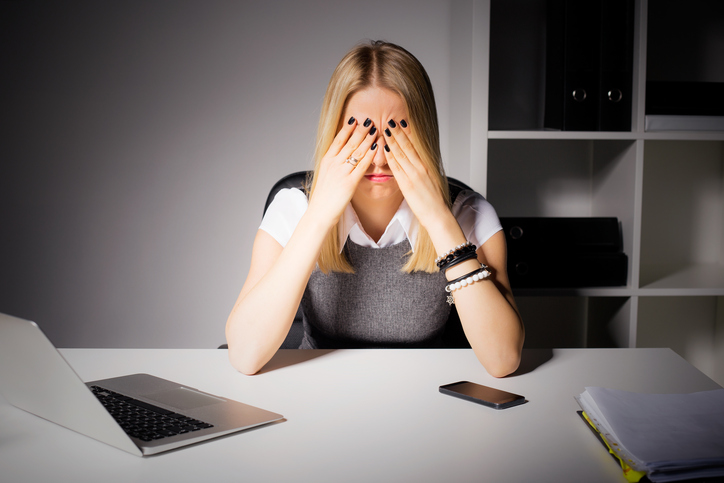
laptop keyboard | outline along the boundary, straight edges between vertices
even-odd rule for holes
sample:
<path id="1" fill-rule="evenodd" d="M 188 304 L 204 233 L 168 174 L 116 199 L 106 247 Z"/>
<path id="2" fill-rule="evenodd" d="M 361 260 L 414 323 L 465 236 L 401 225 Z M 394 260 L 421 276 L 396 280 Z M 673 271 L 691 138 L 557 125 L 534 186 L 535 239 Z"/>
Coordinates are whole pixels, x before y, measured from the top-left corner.
<path id="1" fill-rule="evenodd" d="M 213 427 L 213 425 L 162 408 L 97 386 L 91 386 L 91 390 L 128 435 L 146 442 Z"/>

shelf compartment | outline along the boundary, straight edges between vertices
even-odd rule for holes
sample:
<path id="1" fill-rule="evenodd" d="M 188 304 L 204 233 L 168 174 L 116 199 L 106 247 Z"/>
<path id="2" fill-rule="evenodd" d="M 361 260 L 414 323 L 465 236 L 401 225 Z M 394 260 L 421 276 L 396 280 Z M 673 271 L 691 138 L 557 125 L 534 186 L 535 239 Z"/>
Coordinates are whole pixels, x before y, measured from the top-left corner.
<path id="1" fill-rule="evenodd" d="M 696 295 L 696 290 L 715 290 L 699 294 L 717 294 L 716 290 L 724 289 L 724 141 L 646 141 L 644 147 L 640 280 L 640 287 L 649 290 L 666 290 L 678 295 L 677 290 L 684 290 Z"/>
<path id="2" fill-rule="evenodd" d="M 662 265 L 643 266 L 642 271 L 650 279 L 655 281 L 642 286 L 640 294 L 650 296 L 724 296 L 724 264 L 703 264 L 680 267 Z"/>
<path id="3" fill-rule="evenodd" d="M 488 119 L 489 129 L 499 131 L 527 130 L 532 131 L 543 129 L 545 124 L 546 96 L 546 72 L 548 32 L 548 16 L 549 2 L 545 0 L 491 0 L 490 5 L 489 82 Z M 638 93 L 634 87 L 630 101 L 634 106 L 638 101 Z M 592 30 L 600 27 L 596 20 L 589 25 Z M 615 18 L 626 18 L 627 14 L 625 9 Z M 615 55 L 616 59 L 624 59 L 627 55 Z M 617 32 L 616 38 L 626 38 Z M 591 92 L 592 96 L 587 102 L 597 97 Z M 621 45 L 616 50 L 628 48 Z"/>
<path id="4" fill-rule="evenodd" d="M 524 297 L 516 296 L 516 300 L 526 331 L 525 348 L 586 347 L 630 347 L 630 330 L 632 306 L 630 297 L 570 297 L 560 296 Z"/>
<path id="5" fill-rule="evenodd" d="M 636 347 L 669 347 L 697 368 L 719 383 L 724 385 L 724 297 L 640 297 L 638 303 Z"/>
<path id="6" fill-rule="evenodd" d="M 631 277 L 634 249 L 633 241 L 636 186 L 636 141 L 622 140 L 551 140 L 500 139 L 490 141 L 488 155 L 488 182 L 487 197 L 501 217 L 617 217 L 622 224 L 624 251 L 629 258 L 628 286 L 631 286 Z"/>
<path id="7" fill-rule="evenodd" d="M 580 297 L 516 297 L 516 303 L 519 309 L 526 331 L 525 348 L 576 348 L 585 347 L 586 339 L 585 325 L 580 322 L 587 320 L 587 299 Z"/>

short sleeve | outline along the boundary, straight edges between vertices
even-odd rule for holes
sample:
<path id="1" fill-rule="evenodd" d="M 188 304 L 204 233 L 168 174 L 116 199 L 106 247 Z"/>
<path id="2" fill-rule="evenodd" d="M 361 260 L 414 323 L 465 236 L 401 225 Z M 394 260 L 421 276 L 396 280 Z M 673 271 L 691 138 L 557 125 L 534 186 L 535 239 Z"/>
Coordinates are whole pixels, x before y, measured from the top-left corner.
<path id="1" fill-rule="evenodd" d="M 455 201 L 452 208 L 452 212 L 459 224 L 465 235 L 467 240 L 479 247 L 483 245 L 489 238 L 502 229 L 502 226 L 494 208 L 482 195 L 474 191 L 468 190 L 461 191 Z"/>
<path id="2" fill-rule="evenodd" d="M 287 244 L 308 206 L 308 200 L 304 192 L 296 188 L 286 188 L 281 190 L 276 194 L 274 199 L 267 209 L 259 228 L 271 235 L 283 248 Z"/>

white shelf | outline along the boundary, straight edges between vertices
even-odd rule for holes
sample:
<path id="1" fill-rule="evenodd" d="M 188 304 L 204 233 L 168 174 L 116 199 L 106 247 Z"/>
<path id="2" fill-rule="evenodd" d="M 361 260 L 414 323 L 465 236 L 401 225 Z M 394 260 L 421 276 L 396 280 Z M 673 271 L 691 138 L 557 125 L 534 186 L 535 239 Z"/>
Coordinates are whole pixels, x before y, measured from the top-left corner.
<path id="1" fill-rule="evenodd" d="M 672 297 L 689 297 L 693 296 L 710 297 L 724 296 L 724 266 L 720 264 L 700 264 L 692 266 L 684 267 L 649 266 L 641 267 L 651 281 L 644 284 L 638 288 L 626 287 L 594 287 L 572 288 L 522 288 L 514 289 L 514 295 L 522 297 L 647 297 L 667 296 Z"/>
<path id="2" fill-rule="evenodd" d="M 716 131 L 659 131 L 653 132 L 640 133 L 641 139 L 648 140 L 686 141 L 724 141 L 724 131 L 720 132 Z"/>
<path id="3" fill-rule="evenodd" d="M 552 140 L 633 140 L 641 138 L 637 133 L 629 132 L 601 132 L 571 131 L 543 130 L 538 130 L 504 131 L 488 131 L 488 139 L 529 139 Z"/>
<path id="4" fill-rule="evenodd" d="M 642 296 L 724 296 L 724 266 L 720 264 L 699 264 L 682 268 L 666 267 L 667 266 L 642 267 L 642 271 L 647 273 L 653 281 L 642 286 L 637 293 Z"/>
<path id="5" fill-rule="evenodd" d="M 637 293 L 635 289 L 624 287 L 584 287 L 582 288 L 519 288 L 513 290 L 515 296 L 526 297 L 630 297 Z"/>
<path id="6" fill-rule="evenodd" d="M 488 132 L 488 139 L 540 139 L 563 140 L 659 140 L 684 141 L 688 140 L 695 141 L 724 141 L 724 131 L 668 131 L 646 132 L 604 132 L 540 130 L 494 130 Z"/>

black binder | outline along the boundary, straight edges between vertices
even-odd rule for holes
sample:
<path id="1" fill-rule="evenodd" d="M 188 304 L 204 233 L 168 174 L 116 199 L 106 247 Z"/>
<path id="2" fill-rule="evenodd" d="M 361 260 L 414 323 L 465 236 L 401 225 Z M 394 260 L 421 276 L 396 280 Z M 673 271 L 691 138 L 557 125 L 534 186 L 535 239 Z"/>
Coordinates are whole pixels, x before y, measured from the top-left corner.
<path id="1" fill-rule="evenodd" d="M 598 131 L 630 131 L 632 115 L 633 41 L 633 19 L 634 15 L 633 4 L 632 0 L 608 0 L 601 3 L 600 58 L 600 81 L 598 93 Z"/>
<path id="2" fill-rule="evenodd" d="M 512 288 L 543 288 L 624 286 L 627 282 L 628 259 L 623 250 L 621 227 L 617 218 L 540 218 L 526 217 L 506 218 L 500 217 L 505 234 L 508 251 L 507 269 Z"/>
<path id="3" fill-rule="evenodd" d="M 546 75 L 544 128 L 581 131 L 628 131 L 631 127 L 631 113 L 633 46 L 633 0 L 548 0 L 547 6 L 546 61 Z"/>
<path id="4" fill-rule="evenodd" d="M 544 127 L 555 129 L 589 131 L 596 130 L 597 118 L 597 100 L 596 96 L 598 71 L 598 17 L 596 13 L 599 7 L 597 2 L 587 2 L 568 0 L 549 0 L 547 13 L 546 76 L 546 99 L 544 117 Z"/>

